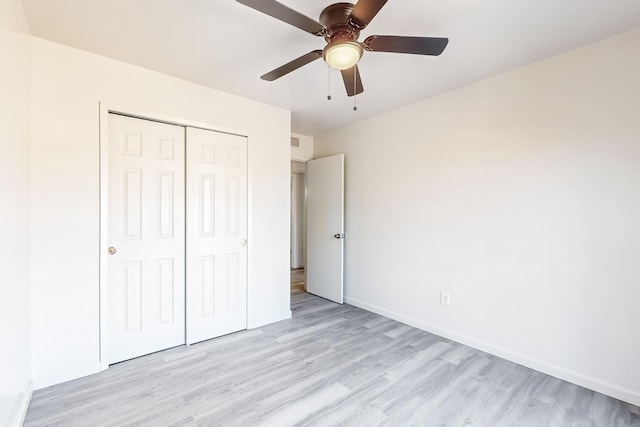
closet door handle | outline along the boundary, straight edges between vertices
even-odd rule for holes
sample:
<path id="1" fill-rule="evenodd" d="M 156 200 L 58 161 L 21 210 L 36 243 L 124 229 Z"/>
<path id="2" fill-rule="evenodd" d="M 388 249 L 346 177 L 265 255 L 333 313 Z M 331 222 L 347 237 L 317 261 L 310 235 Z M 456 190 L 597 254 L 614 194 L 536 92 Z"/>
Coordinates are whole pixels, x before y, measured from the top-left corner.
<path id="1" fill-rule="evenodd" d="M 108 248 L 108 253 L 111 255 L 115 255 L 117 253 L 117 249 L 114 247 L 112 246 Z"/>

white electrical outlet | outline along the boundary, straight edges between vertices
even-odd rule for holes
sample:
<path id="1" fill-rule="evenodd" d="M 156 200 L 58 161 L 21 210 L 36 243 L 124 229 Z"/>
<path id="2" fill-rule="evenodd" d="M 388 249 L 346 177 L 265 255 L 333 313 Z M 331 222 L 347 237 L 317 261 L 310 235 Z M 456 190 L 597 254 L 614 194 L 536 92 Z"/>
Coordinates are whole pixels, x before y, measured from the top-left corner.
<path id="1" fill-rule="evenodd" d="M 446 292 L 441 292 L 440 295 L 440 304 L 444 306 L 450 306 L 450 294 Z"/>

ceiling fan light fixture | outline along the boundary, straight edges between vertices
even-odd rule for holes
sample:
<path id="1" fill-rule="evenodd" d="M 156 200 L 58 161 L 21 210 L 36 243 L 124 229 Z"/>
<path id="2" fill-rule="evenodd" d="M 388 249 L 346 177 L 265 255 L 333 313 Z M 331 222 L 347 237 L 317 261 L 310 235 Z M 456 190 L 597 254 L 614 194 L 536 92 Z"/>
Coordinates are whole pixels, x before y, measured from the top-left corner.
<path id="1" fill-rule="evenodd" d="M 352 68 L 360 59 L 363 53 L 363 49 L 359 42 L 347 40 L 338 40 L 328 43 L 323 50 L 323 59 L 327 62 L 329 66 L 335 69 L 342 70 Z"/>

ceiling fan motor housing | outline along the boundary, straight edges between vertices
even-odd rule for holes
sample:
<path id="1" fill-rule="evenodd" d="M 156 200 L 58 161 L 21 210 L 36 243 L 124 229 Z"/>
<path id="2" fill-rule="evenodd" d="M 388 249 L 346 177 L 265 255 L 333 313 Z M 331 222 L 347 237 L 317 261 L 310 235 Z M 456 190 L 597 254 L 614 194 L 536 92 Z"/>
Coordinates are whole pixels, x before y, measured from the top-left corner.
<path id="1" fill-rule="evenodd" d="M 319 22 L 326 28 L 325 39 L 328 43 L 339 40 L 357 41 L 360 31 L 351 21 L 350 17 L 354 4 L 342 2 L 330 5 L 321 12 Z"/>

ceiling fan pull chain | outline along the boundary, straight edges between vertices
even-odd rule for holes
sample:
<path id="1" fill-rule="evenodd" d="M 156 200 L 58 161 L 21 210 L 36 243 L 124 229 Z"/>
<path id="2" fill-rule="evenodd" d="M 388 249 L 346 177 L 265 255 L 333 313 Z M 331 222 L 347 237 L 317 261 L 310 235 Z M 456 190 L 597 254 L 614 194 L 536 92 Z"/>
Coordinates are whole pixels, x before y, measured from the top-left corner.
<path id="1" fill-rule="evenodd" d="M 331 100 L 332 99 L 331 94 L 331 67 L 327 65 L 328 73 L 328 93 L 327 100 Z"/>
<path id="2" fill-rule="evenodd" d="M 354 97 L 354 104 L 353 111 L 357 111 L 357 90 L 358 92 L 357 85 L 357 71 L 356 73 L 354 68 L 354 74 L 353 72 L 354 78 L 354 92 L 355 90 Z"/>

